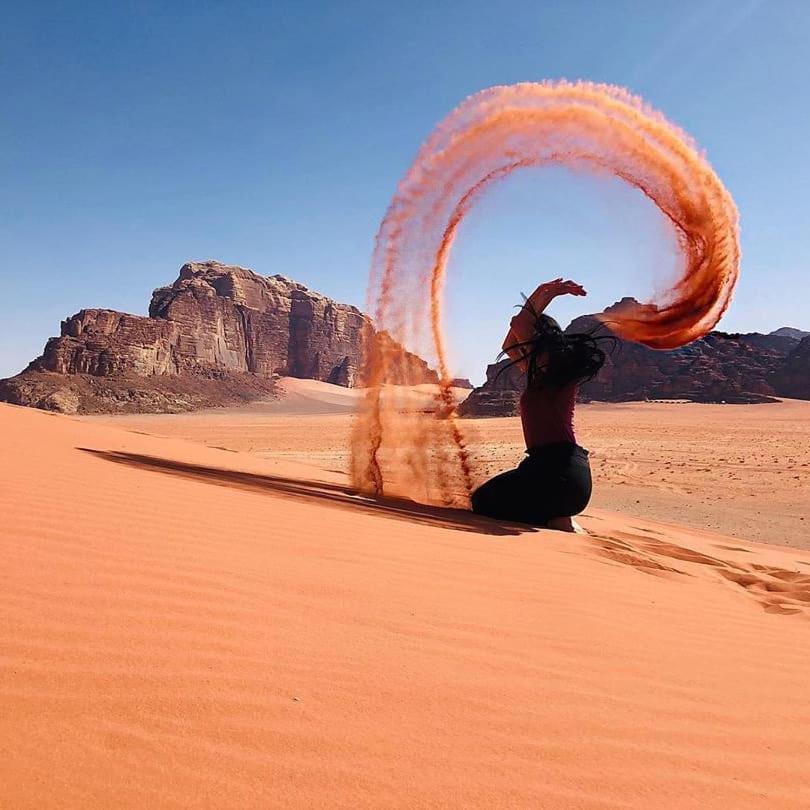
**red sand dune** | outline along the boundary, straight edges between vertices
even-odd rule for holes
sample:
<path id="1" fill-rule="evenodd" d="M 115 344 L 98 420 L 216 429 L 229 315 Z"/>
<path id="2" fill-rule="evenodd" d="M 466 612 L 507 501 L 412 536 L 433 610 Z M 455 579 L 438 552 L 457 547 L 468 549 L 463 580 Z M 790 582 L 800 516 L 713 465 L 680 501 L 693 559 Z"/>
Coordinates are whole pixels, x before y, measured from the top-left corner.
<path id="1" fill-rule="evenodd" d="M 3 807 L 303 807 L 804 808 L 810 806 L 807 663 L 810 557 L 806 552 L 754 545 L 598 511 L 582 519 L 594 536 L 583 538 L 485 523 L 466 513 L 353 498 L 344 491 L 343 476 L 297 465 L 0 405 L 3 588 L 0 781 Z"/>

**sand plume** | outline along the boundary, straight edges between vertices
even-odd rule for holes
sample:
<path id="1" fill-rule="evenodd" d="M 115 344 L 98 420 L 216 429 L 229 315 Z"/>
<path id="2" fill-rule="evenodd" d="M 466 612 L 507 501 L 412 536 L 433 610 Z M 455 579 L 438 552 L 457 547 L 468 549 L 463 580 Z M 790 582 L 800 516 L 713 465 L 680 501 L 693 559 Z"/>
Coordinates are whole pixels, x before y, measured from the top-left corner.
<path id="1" fill-rule="evenodd" d="M 377 329 L 403 346 L 435 361 L 441 378 L 435 411 L 403 415 L 395 394 L 380 397 L 384 384 L 402 381 L 396 350 L 379 351 L 374 337 L 368 341 L 364 382 L 369 390 L 361 406 L 353 443 L 353 478 L 359 490 L 380 493 L 386 484 L 383 468 L 396 472 L 396 481 L 414 496 L 463 504 L 471 486 L 471 472 L 462 434 L 454 416 L 442 323 L 442 297 L 447 265 L 458 227 L 471 207 L 489 187 L 518 169 L 553 164 L 620 178 L 641 191 L 659 208 L 673 229 L 683 259 L 680 277 L 658 300 L 611 312 L 609 326 L 620 336 L 657 349 L 674 349 L 704 335 L 716 325 L 729 303 L 738 276 L 739 258 L 737 214 L 733 200 L 690 137 L 637 97 L 618 87 L 582 82 L 544 82 L 489 88 L 465 100 L 436 127 L 402 180 L 377 233 L 369 289 L 369 304 Z"/>

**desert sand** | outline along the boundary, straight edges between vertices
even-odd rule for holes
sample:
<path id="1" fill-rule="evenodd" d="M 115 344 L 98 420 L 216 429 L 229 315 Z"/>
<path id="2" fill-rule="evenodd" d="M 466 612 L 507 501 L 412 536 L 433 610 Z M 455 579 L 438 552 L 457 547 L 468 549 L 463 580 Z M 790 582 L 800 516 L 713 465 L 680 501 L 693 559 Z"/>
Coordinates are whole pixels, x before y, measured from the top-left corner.
<path id="1" fill-rule="evenodd" d="M 664 402 L 580 405 L 577 410 L 577 437 L 590 451 L 595 484 L 593 505 L 625 514 L 715 531 L 737 538 L 810 549 L 810 402 L 786 400 L 772 405 L 731 405 Z M 202 442 L 211 446 L 251 453 L 274 463 L 294 459 L 317 469 L 346 470 L 352 414 L 359 392 L 310 380 L 283 380 L 283 396 L 276 402 L 264 402 L 240 409 L 221 409 L 188 414 L 85 417 L 92 420 L 158 435 Z M 516 465 L 525 447 L 518 418 L 460 420 L 474 459 L 477 482 Z M 428 403 L 431 389 L 424 385 L 411 396 L 415 408 Z M 461 398 L 468 392 L 457 389 L 456 396 Z"/>
<path id="2" fill-rule="evenodd" d="M 352 496 L 334 448 L 346 414 L 299 415 L 295 443 L 289 414 L 243 414 L 218 423 L 208 416 L 142 419 L 152 429 L 183 425 L 178 432 L 241 452 L 10 406 L 0 406 L 3 591 L 0 759 L 3 808 L 242 807 L 804 808 L 810 806 L 807 657 L 810 628 L 810 554 L 589 508 L 582 520 L 591 536 L 581 537 L 482 521 L 468 513 Z M 614 443 L 627 442 L 616 422 Z"/>

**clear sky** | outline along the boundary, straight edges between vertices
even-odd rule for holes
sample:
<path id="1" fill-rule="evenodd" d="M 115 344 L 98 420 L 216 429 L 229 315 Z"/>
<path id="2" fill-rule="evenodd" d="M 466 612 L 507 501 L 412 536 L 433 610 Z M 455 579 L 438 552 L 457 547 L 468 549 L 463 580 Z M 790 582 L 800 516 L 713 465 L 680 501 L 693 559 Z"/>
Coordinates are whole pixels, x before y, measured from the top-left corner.
<path id="1" fill-rule="evenodd" d="M 464 97 L 489 85 L 564 77 L 622 84 L 640 94 L 695 137 L 736 200 L 741 213 L 743 260 L 739 289 L 722 329 L 769 331 L 785 324 L 810 329 L 810 3 L 805 0 L 623 0 L 399 2 L 99 2 L 0 2 L 3 24 L 0 28 L 0 376 L 16 372 L 37 355 L 62 318 L 84 307 L 100 306 L 145 313 L 152 288 L 172 281 L 184 260 L 213 258 L 250 267 L 264 274 L 283 273 L 339 300 L 363 306 L 373 236 L 398 181 L 432 127 Z M 616 184 L 551 168 L 510 180 L 485 199 L 462 230 L 451 264 L 448 307 L 455 371 L 478 379 L 497 352 L 511 304 L 541 280 L 564 274 L 582 282 L 592 294 L 557 307 L 560 320 L 599 309 L 628 293 L 642 297 L 673 267 L 672 250 L 649 203 Z"/>

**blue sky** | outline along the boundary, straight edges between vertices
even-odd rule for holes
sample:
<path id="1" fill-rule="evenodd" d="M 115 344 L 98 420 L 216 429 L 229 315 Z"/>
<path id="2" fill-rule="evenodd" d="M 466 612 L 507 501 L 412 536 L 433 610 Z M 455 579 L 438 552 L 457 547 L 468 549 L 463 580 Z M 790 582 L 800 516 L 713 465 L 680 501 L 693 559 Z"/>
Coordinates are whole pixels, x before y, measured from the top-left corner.
<path id="1" fill-rule="evenodd" d="M 743 256 L 741 282 L 722 329 L 767 331 L 786 324 L 810 329 L 810 140 L 810 4 L 804 0 L 489 2 L 157 2 L 3 3 L 0 31 L 0 294 L 0 376 L 17 372 L 37 354 L 63 318 L 83 307 L 102 306 L 144 314 L 152 289 L 173 279 L 184 260 L 212 258 L 245 265 L 265 274 L 283 273 L 342 301 L 363 305 L 373 236 L 399 178 L 434 125 L 465 96 L 489 85 L 561 77 L 618 83 L 638 92 L 696 138 L 737 201 L 741 213 Z M 561 320 L 600 308 L 629 293 L 642 297 L 673 267 L 672 249 L 650 204 L 619 184 L 549 168 L 512 179 L 489 195 L 463 227 L 450 268 L 448 323 L 455 371 L 478 379 L 497 352 L 511 304 L 542 279 L 572 275 L 592 292 L 555 309 Z"/>

